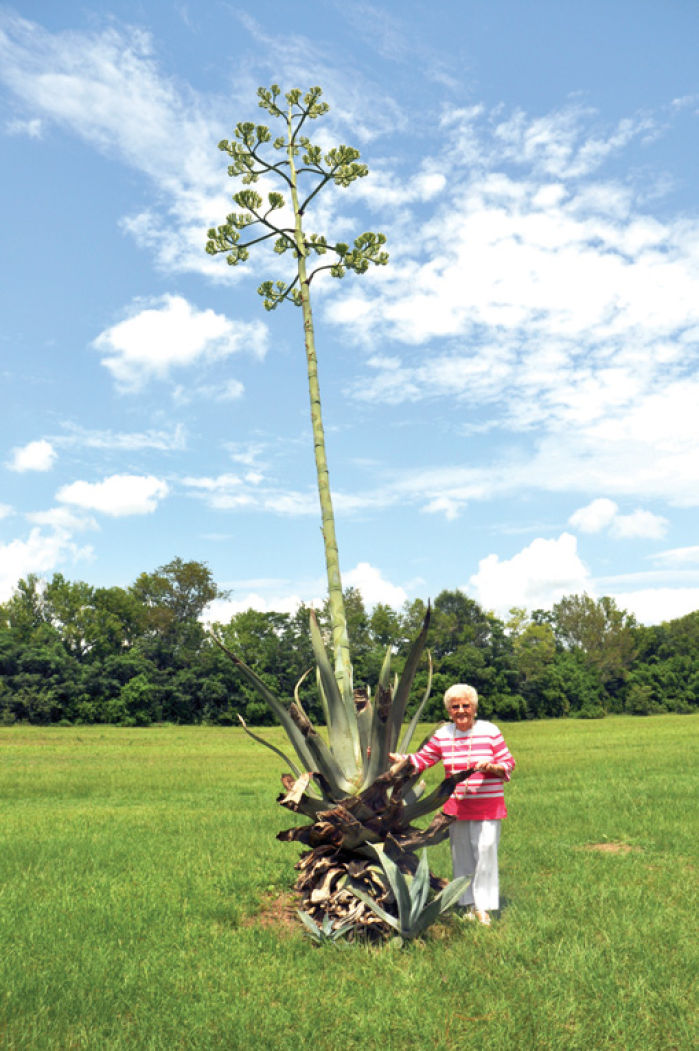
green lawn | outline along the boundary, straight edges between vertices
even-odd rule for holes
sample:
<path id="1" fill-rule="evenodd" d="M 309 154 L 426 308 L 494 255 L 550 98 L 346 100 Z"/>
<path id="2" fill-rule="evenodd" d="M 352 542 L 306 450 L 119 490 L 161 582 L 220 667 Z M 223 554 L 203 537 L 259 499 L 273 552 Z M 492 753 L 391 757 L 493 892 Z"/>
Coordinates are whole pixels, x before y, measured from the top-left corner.
<path id="1" fill-rule="evenodd" d="M 507 793 L 509 813 L 501 841 L 502 914 L 489 930 L 449 918 L 404 950 L 345 945 L 316 948 L 300 928 L 250 921 L 293 883 L 298 847 L 275 841 L 276 830 L 295 824 L 294 816 L 275 805 L 281 761 L 234 729 L 204 727 L 112 728 L 0 728 L 0 1048 L 168 1049 L 173 1048 L 374 1049 L 435 1048 L 688 1049 L 694 1046 L 692 978 L 696 971 L 696 721 L 690 716 L 515 723 L 502 728 L 519 765 Z M 431 850 L 432 869 L 449 875 L 448 847 Z M 281 745 L 281 730 L 261 731 Z"/>

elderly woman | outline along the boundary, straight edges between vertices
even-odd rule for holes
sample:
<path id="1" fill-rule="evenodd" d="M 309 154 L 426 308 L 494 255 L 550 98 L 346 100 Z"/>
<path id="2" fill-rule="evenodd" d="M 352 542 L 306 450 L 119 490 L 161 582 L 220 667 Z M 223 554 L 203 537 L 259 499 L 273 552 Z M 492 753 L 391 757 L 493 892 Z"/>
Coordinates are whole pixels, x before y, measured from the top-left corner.
<path id="1" fill-rule="evenodd" d="M 441 760 L 448 775 L 473 767 L 478 771 L 458 785 L 444 807 L 444 812 L 458 819 L 449 827 L 454 876 L 471 875 L 471 882 L 458 904 L 468 907 L 467 917 L 478 919 L 483 925 L 490 925 L 489 911 L 499 908 L 498 849 L 502 819 L 506 817 L 503 784 L 509 780 L 515 763 L 498 728 L 492 723 L 477 718 L 478 698 L 476 690 L 468 684 L 455 684 L 446 691 L 444 698 L 445 707 L 452 721 L 440 727 L 423 747 L 409 757 L 417 770 L 423 770 Z"/>

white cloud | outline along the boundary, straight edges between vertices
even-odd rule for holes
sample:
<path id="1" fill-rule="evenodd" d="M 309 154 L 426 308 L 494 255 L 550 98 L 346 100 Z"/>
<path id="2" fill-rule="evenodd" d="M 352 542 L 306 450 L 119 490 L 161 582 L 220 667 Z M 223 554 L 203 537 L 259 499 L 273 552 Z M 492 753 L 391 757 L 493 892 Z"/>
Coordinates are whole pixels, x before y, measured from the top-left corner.
<path id="1" fill-rule="evenodd" d="M 181 424 L 177 424 L 170 430 L 151 430 L 143 432 L 120 432 L 91 430 L 73 423 L 64 424 L 66 433 L 53 438 L 54 444 L 64 447 L 71 447 L 75 446 L 102 449 L 130 451 L 149 449 L 163 451 L 178 451 L 187 448 L 187 435 L 185 427 Z"/>
<path id="2" fill-rule="evenodd" d="M 57 531 L 62 531 L 67 534 L 71 534 L 89 529 L 98 529 L 97 522 L 90 516 L 78 514 L 66 507 L 55 507 L 45 511 L 27 513 L 25 517 L 30 522 L 36 525 L 50 527 Z"/>
<path id="3" fill-rule="evenodd" d="M 699 587 L 657 587 L 625 592 L 611 592 L 619 607 L 634 614 L 639 622 L 646 625 L 652 625 L 677 618 L 699 609 Z"/>
<path id="4" fill-rule="evenodd" d="M 68 560 L 74 561 L 80 558 L 90 557 L 91 548 L 78 548 L 67 531 L 61 528 L 47 534 L 37 527 L 32 529 L 27 539 L 15 539 L 6 544 L 0 544 L 0 601 L 5 601 L 11 597 L 20 578 L 25 578 L 29 573 L 41 574 L 54 571 Z"/>
<path id="5" fill-rule="evenodd" d="M 699 564 L 699 545 L 694 545 L 685 547 L 670 549 L 656 554 L 652 556 L 654 561 L 658 564 L 670 567 L 686 565 L 692 565 Z"/>
<path id="6" fill-rule="evenodd" d="M 167 484 L 162 480 L 153 476 L 125 475 L 112 475 L 97 483 L 78 481 L 62 487 L 58 492 L 56 498 L 61 502 L 116 517 L 145 514 L 155 511 L 159 501 L 165 498 L 169 491 Z"/>
<path id="7" fill-rule="evenodd" d="M 569 524 L 580 531 L 588 533 L 598 533 L 611 524 L 618 512 L 618 505 L 613 501 L 607 498 L 597 498 L 587 505 L 575 511 L 568 519 Z"/>
<path id="8" fill-rule="evenodd" d="M 505 617 L 512 606 L 549 609 L 565 595 L 585 593 L 594 596 L 607 595 L 615 599 L 619 608 L 633 613 L 641 624 L 652 624 L 682 616 L 699 608 L 699 588 L 696 584 L 697 571 L 654 571 L 593 578 L 578 553 L 576 537 L 564 532 L 557 540 L 537 539 L 508 560 L 501 560 L 493 553 L 480 561 L 478 572 L 470 578 L 468 589 L 485 609 L 493 609 L 500 617 Z M 675 561 L 673 551 L 662 553 L 671 556 L 667 561 L 670 568 L 680 562 L 699 563 L 699 548 L 677 549 L 679 556 Z"/>
<path id="9" fill-rule="evenodd" d="M 113 25 L 90 32 L 68 31 L 51 32 L 34 23 L 7 12 L 0 17 L 0 77 L 31 116 L 27 124 L 60 124 L 110 156 L 116 156 L 150 181 L 156 191 L 153 203 L 122 219 L 122 226 L 141 246 L 153 252 L 161 268 L 168 272 L 195 271 L 219 283 L 239 280 L 246 268 L 232 268 L 202 251 L 207 229 L 223 221 L 230 210 L 230 192 L 224 159 L 214 146 L 231 129 L 230 97 L 254 100 L 258 80 L 244 68 L 238 68 L 229 91 L 220 95 L 200 95 L 162 70 L 150 34 L 137 28 Z M 257 46 L 258 59 L 280 83 L 305 83 L 312 68 L 333 102 L 328 125 L 313 137 L 324 147 L 331 144 L 327 129 L 342 129 L 338 141 L 345 141 L 350 126 L 354 137 L 364 141 L 408 123 L 404 110 L 377 86 L 358 79 L 354 68 L 345 76 L 322 48 L 306 37 L 269 34 L 244 11 L 234 12 Z M 438 174 L 427 169 L 414 179 L 416 195 L 427 198 L 438 190 Z M 254 120 L 256 108 L 253 100 L 246 115 Z"/>
<path id="10" fill-rule="evenodd" d="M 265 509 L 273 511 L 278 514 L 292 516 L 319 515 L 318 497 L 316 492 L 282 491 L 271 491 L 264 495 L 263 501 Z M 339 501 L 335 499 L 335 507 L 339 509 Z"/>
<path id="11" fill-rule="evenodd" d="M 695 377 L 699 358 L 699 228 L 693 215 L 657 218 L 647 212 L 647 188 L 632 175 L 622 184 L 599 173 L 603 160 L 649 130 L 653 122 L 643 114 L 601 134 L 591 113 L 579 108 L 541 118 L 488 114 L 482 107 L 458 114 L 446 125 L 452 137 L 441 168 L 449 174 L 449 201 L 439 195 L 435 208 L 406 206 L 406 214 L 387 226 L 393 264 L 368 284 L 349 286 L 324 302 L 327 315 L 368 347 L 369 381 L 365 375 L 351 390 L 359 400 L 396 405 L 438 399 L 467 403 L 470 429 L 516 434 L 532 434 L 535 451 L 517 464 L 496 456 L 485 472 L 504 492 L 529 484 L 550 491 L 579 490 L 667 500 L 688 507 L 699 502 L 696 449 L 699 444 L 699 383 Z M 638 519 L 617 525 L 620 532 L 659 536 L 663 522 Z M 405 346 L 400 355 L 383 350 L 391 342 Z M 456 492 L 427 492 L 435 498 L 456 499 Z M 464 159 L 473 163 L 464 179 Z"/>
<path id="12" fill-rule="evenodd" d="M 38 139 L 42 137 L 43 131 L 42 121 L 37 118 L 28 120 L 14 119 L 7 122 L 5 128 L 8 135 L 25 135 L 31 138 Z"/>
<path id="13" fill-rule="evenodd" d="M 309 70 L 313 71 L 313 83 L 323 84 L 324 96 L 331 104 L 331 112 L 326 127 L 332 129 L 333 137 L 338 126 L 343 129 L 339 141 L 346 141 L 347 128 L 351 129 L 353 142 L 368 142 L 383 134 L 408 127 L 409 118 L 405 108 L 388 95 L 380 82 L 367 81 L 366 77 L 359 75 L 356 65 L 345 65 L 337 54 L 315 40 L 300 34 L 272 33 L 239 7 L 235 15 L 250 34 L 256 46 L 257 58 L 262 60 L 269 73 L 268 84 L 273 79 L 282 84 L 309 84 Z M 322 126 L 314 131 L 313 138 L 324 150 L 335 143 Z M 239 83 L 246 88 L 247 97 L 253 96 L 259 81 L 249 78 L 246 85 L 240 77 Z"/>
<path id="14" fill-rule="evenodd" d="M 173 393 L 174 400 L 180 405 L 189 404 L 197 398 L 209 402 L 222 402 L 239 400 L 244 392 L 244 385 L 236 379 L 229 379 L 218 385 L 185 386 L 178 386 Z"/>
<path id="15" fill-rule="evenodd" d="M 529 444 L 520 440 L 516 446 L 493 447 L 488 459 L 478 468 L 459 464 L 457 451 L 450 453 L 456 462 L 403 472 L 381 494 L 386 506 L 402 497 L 424 504 L 432 500 L 485 500 L 521 492 L 586 493 L 610 492 L 629 499 L 662 500 L 680 508 L 699 505 L 699 474 L 696 468 L 696 450 L 699 445 L 699 415 L 694 407 L 699 403 L 699 382 L 686 381 L 691 389 L 687 398 L 668 390 L 662 399 L 653 393 L 639 398 L 639 404 L 626 413 L 600 422 L 552 425 L 537 432 Z M 664 520 L 660 515 L 657 520 L 645 520 L 653 538 L 663 534 Z M 640 424 L 641 418 L 647 421 L 649 430 L 644 434 Z M 499 432 L 505 431 L 505 422 L 500 420 Z M 643 523 L 633 519 L 632 528 Z M 693 392 L 697 399 L 690 405 Z"/>
<path id="16" fill-rule="evenodd" d="M 463 503 L 450 497 L 442 496 L 431 499 L 422 509 L 426 513 L 430 513 L 435 514 L 440 513 L 444 514 L 445 518 L 450 521 L 455 519 L 459 516 Z"/>
<path id="17" fill-rule="evenodd" d="M 355 568 L 342 574 L 343 587 L 353 587 L 359 590 L 366 606 L 373 607 L 379 603 L 383 603 L 395 608 L 401 607 L 407 599 L 407 593 L 401 586 L 392 584 L 384 578 L 380 570 L 367 562 L 359 562 Z"/>
<path id="18" fill-rule="evenodd" d="M 216 600 L 208 606 L 202 619 L 209 623 L 218 622 L 227 623 L 233 615 L 251 609 L 267 612 L 295 613 L 301 604 L 318 608 L 322 607 L 327 587 L 326 580 L 320 578 L 304 581 L 294 581 L 275 579 L 260 579 L 233 581 L 226 584 L 233 589 L 232 598 L 225 600 Z M 408 599 L 405 589 L 386 580 L 379 569 L 366 562 L 360 562 L 353 569 L 342 572 L 343 587 L 355 587 L 361 592 L 365 605 L 370 608 L 379 603 L 385 603 L 397 609 Z"/>
<path id="19" fill-rule="evenodd" d="M 623 539 L 639 538 L 652 539 L 660 539 L 665 535 L 669 526 L 669 521 L 665 517 L 640 509 L 638 509 L 628 515 L 617 515 L 611 524 L 610 531 L 612 536 Z"/>
<path id="20" fill-rule="evenodd" d="M 502 617 L 515 605 L 531 609 L 549 607 L 565 595 L 591 590 L 590 572 L 578 555 L 576 537 L 564 532 L 558 539 L 537 539 L 511 558 L 502 560 L 495 554 L 491 554 L 479 561 L 478 571 L 469 578 L 469 589 L 484 608 L 493 610 Z"/>
<path id="21" fill-rule="evenodd" d="M 51 443 L 44 439 L 29 442 L 26 446 L 13 448 L 11 459 L 7 464 L 9 469 L 17 472 L 36 471 L 47 471 L 51 469 L 56 459 L 57 454 Z"/>
<path id="22" fill-rule="evenodd" d="M 0 520 L 12 516 L 14 513 L 14 508 L 10 505 L 4 504 L 0 504 Z"/>
<path id="23" fill-rule="evenodd" d="M 201 619 L 205 623 L 228 623 L 234 615 L 252 609 L 262 612 L 279 612 L 293 615 L 302 603 L 302 598 L 297 594 L 264 595 L 255 591 L 248 591 L 239 598 L 233 598 L 226 600 L 216 600 L 207 606 Z M 316 605 L 322 605 L 322 600 L 316 600 Z"/>
<path id="24" fill-rule="evenodd" d="M 598 168 L 609 155 L 622 149 L 634 138 L 654 130 L 655 124 L 649 115 L 621 119 L 616 126 L 605 132 L 585 134 L 583 128 L 595 115 L 593 110 L 577 106 L 569 106 L 564 109 L 533 119 L 522 110 L 518 110 L 495 126 L 492 138 L 498 147 L 498 156 L 518 164 L 528 165 L 545 176 L 575 178 L 588 174 Z"/>
<path id="25" fill-rule="evenodd" d="M 318 494 L 312 490 L 304 491 L 286 490 L 274 485 L 263 485 L 264 477 L 259 470 L 248 470 L 243 477 L 232 473 L 226 473 L 213 477 L 202 476 L 198 477 L 189 476 L 182 479 L 182 483 L 191 490 L 190 495 L 203 497 L 211 508 L 219 510 L 236 510 L 240 509 L 269 511 L 286 516 L 319 515 Z M 336 510 L 343 503 L 339 497 L 335 501 Z"/>
<path id="26" fill-rule="evenodd" d="M 200 311 L 181 296 L 166 295 L 126 319 L 101 333 L 92 345 L 103 354 L 102 362 L 111 372 L 120 388 L 133 391 L 138 390 L 151 378 L 165 379 L 173 368 L 188 366 L 200 360 L 215 360 L 248 348 L 260 358 L 266 353 L 267 329 L 262 322 L 234 322 L 210 309 Z"/>
<path id="27" fill-rule="evenodd" d="M 649 539 L 658 539 L 663 537 L 667 531 L 670 522 L 664 517 L 642 509 L 638 509 L 628 514 L 619 514 L 618 504 L 607 498 L 598 498 L 574 512 L 569 519 L 569 524 L 583 532 L 590 533 L 598 533 L 607 528 L 611 536 L 620 539 L 642 538 Z"/>
<path id="28" fill-rule="evenodd" d="M 143 245 L 153 249 L 161 265 L 168 270 L 194 270 L 220 280 L 232 280 L 234 274 L 202 251 L 206 229 L 228 212 L 224 168 L 214 147 L 229 122 L 229 99 L 211 97 L 201 100 L 159 69 L 150 35 L 139 29 L 113 26 L 92 32 L 66 30 L 53 33 L 36 24 L 5 11 L 0 18 L 0 77 L 31 115 L 28 127 L 53 123 L 64 126 L 109 156 L 116 155 L 151 181 L 159 195 L 157 205 L 125 220 L 124 225 Z"/>

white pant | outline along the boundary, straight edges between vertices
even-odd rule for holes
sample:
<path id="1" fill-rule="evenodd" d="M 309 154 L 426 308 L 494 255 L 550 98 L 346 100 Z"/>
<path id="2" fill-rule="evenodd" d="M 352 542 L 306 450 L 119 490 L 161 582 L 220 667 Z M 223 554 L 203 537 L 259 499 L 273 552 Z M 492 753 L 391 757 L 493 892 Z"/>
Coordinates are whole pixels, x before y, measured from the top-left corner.
<path id="1" fill-rule="evenodd" d="M 468 875 L 472 877 L 471 882 L 459 900 L 459 904 L 464 906 L 473 905 L 480 910 L 488 911 L 499 908 L 498 848 L 502 821 L 497 820 L 465 821 L 459 819 L 449 827 L 454 877 Z"/>

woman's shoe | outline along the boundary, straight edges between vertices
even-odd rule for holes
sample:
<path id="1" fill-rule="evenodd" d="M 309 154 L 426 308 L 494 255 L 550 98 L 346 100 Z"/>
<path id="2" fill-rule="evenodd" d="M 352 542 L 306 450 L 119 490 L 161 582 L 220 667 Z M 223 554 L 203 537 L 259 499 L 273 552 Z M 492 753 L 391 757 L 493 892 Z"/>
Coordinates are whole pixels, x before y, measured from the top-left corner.
<path id="1" fill-rule="evenodd" d="M 491 926 L 491 918 L 487 911 L 478 909 L 476 909 L 474 913 L 475 917 L 482 925 L 487 926 Z"/>

